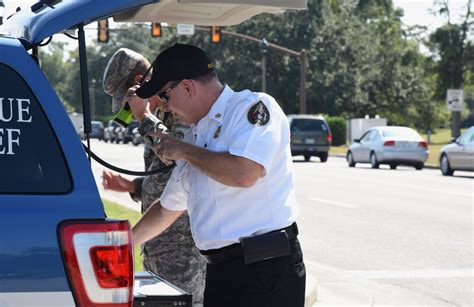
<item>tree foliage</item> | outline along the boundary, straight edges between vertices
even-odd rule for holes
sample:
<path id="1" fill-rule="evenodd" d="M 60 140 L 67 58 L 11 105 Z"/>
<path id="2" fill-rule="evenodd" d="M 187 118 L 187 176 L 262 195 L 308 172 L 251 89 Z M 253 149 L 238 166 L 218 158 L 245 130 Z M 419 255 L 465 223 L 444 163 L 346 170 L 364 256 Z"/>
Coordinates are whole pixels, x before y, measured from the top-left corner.
<path id="1" fill-rule="evenodd" d="M 459 89 L 463 87 L 465 83 L 467 73 L 474 71 L 474 47 L 471 34 L 474 26 L 474 16 L 472 10 L 472 0 L 468 0 L 466 6 L 466 11 L 460 24 L 455 24 L 451 23 L 451 14 L 448 5 L 448 0 L 437 1 L 439 7 L 438 12 L 446 17 L 447 23 L 435 31 L 430 35 L 428 44 L 435 57 L 436 63 L 434 67 L 437 79 L 436 98 L 440 99 L 444 99 L 446 95 L 446 90 L 450 88 Z"/>
<path id="2" fill-rule="evenodd" d="M 53 84 L 60 99 L 64 103 L 65 107 L 68 111 L 73 111 L 75 108 L 75 106 L 71 104 L 69 100 L 67 99 L 69 90 L 69 84 L 67 81 L 69 69 L 69 65 L 64 61 L 63 50 L 65 44 L 60 42 L 53 42 L 47 47 L 47 50 L 40 49 L 39 53 L 41 67 L 48 78 L 51 84 Z"/>

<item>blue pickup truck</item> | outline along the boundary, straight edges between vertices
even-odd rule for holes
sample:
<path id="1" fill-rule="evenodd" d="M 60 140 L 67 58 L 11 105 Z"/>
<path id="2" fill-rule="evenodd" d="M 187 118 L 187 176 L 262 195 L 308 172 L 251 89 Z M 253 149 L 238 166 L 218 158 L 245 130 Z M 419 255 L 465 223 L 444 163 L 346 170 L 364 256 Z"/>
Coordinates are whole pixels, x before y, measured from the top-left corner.
<path id="1" fill-rule="evenodd" d="M 111 220 L 107 218 L 89 163 L 87 154 L 59 98 L 41 70 L 37 52 L 41 43 L 56 34 L 75 32 L 80 53 L 81 75 L 76 78 L 81 81 L 85 132 L 90 132 L 90 117 L 84 26 L 100 19 L 113 18 L 118 22 L 149 22 L 153 21 L 202 25 L 229 25 L 239 23 L 261 12 L 278 13 L 290 8 L 304 9 L 307 0 L 188 0 L 184 1 L 172 0 L 160 1 L 144 0 L 43 0 L 31 6 L 23 7 L 11 16 L 4 18 L 4 23 L 0 28 L 0 278 L 0 306 L 132 306 L 134 278 L 131 230 L 128 221 Z"/>

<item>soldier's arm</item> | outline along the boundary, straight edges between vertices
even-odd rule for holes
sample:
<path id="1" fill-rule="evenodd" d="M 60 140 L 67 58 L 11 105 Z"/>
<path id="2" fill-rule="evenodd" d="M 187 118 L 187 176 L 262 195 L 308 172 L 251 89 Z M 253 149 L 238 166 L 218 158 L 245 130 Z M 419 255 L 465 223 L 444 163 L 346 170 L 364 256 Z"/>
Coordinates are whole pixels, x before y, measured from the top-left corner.
<path id="1" fill-rule="evenodd" d="M 142 187 L 145 177 L 138 177 L 133 180 L 133 191 L 131 191 L 129 192 L 130 196 L 134 201 L 138 202 L 142 201 Z"/>
<path id="2" fill-rule="evenodd" d="M 184 211 L 172 211 L 162 207 L 160 201 L 158 201 L 148 209 L 133 228 L 133 242 L 135 246 L 142 244 L 160 234 L 170 226 Z"/>

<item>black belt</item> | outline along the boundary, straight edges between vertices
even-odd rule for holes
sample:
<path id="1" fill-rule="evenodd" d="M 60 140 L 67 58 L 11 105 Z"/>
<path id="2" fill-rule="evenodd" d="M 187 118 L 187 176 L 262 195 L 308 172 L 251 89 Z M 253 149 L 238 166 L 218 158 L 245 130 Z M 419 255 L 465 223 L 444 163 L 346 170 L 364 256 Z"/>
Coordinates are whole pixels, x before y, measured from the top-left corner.
<path id="1" fill-rule="evenodd" d="M 217 249 L 207 250 L 200 250 L 200 252 L 203 256 L 205 258 L 206 262 L 210 264 L 214 264 L 221 263 L 233 260 L 239 258 L 243 258 L 243 249 L 241 243 L 236 243 L 231 245 Z M 289 240 L 296 238 L 298 234 L 298 228 L 296 222 L 289 226 L 284 228 L 272 231 L 270 232 L 278 232 L 285 231 Z"/>

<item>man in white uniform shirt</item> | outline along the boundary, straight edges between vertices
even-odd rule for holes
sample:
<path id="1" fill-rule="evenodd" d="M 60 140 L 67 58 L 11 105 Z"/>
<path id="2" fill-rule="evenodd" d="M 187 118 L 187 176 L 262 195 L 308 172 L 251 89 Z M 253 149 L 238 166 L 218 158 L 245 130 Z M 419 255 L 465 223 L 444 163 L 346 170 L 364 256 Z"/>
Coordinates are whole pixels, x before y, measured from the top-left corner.
<path id="1" fill-rule="evenodd" d="M 290 132 L 286 116 L 275 100 L 267 94 L 248 91 L 236 92 L 220 83 L 214 70 L 214 66 L 203 50 L 191 45 L 176 44 L 160 53 L 154 62 L 152 79 L 137 90 L 136 86 L 128 92 L 133 96 L 130 105 L 134 114 L 147 111 L 143 100 L 157 94 L 182 123 L 192 125 L 183 141 L 164 134 L 156 133 L 161 139 L 154 149 L 163 161 L 176 161 L 177 165 L 159 201 L 145 213 L 133 230 L 134 244 L 141 244 L 162 232 L 186 209 L 189 214 L 192 234 L 196 244 L 208 262 L 204 303 L 204 307 L 261 306 L 304 307 L 305 270 L 300 246 L 297 238 L 298 230 L 295 221 L 297 213 L 290 147 Z"/>

